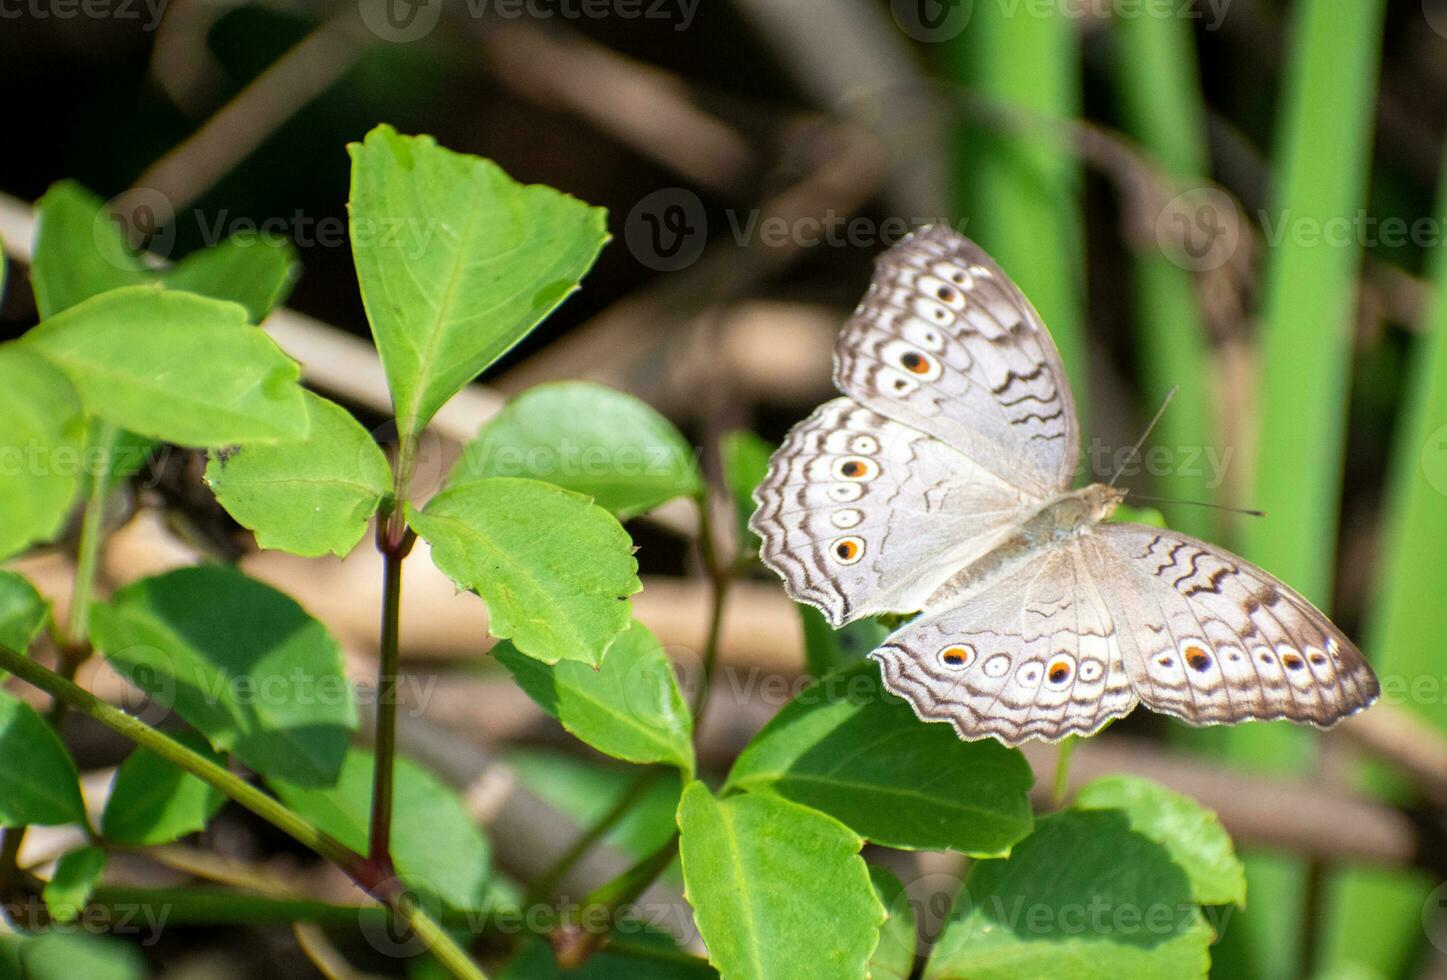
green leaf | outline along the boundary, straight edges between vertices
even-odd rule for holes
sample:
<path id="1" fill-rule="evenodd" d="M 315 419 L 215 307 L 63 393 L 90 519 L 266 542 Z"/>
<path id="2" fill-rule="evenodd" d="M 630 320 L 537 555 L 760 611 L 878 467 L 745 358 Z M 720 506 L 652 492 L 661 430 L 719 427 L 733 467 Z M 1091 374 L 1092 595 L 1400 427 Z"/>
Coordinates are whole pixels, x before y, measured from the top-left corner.
<path id="1" fill-rule="evenodd" d="M 896 877 L 885 869 L 870 864 L 869 872 L 877 895 L 887 914 L 885 922 L 880 926 L 878 943 L 869 962 L 869 980 L 910 980 L 916 956 L 917 940 L 915 913 L 909 897 Z"/>
<path id="2" fill-rule="evenodd" d="M 640 399 L 588 381 L 537 385 L 514 399 L 469 442 L 448 479 L 451 487 L 488 477 L 507 476 L 542 480 L 586 495 L 624 521 L 675 497 L 701 494 L 702 484 L 693 449 L 670 422 Z"/>
<path id="3" fill-rule="evenodd" d="M 726 786 L 781 796 L 828 813 L 874 843 L 904 849 L 951 849 L 984 857 L 1001 854 L 1031 831 L 1032 820 L 1028 794 L 1034 776 L 1020 753 L 993 740 L 962 742 L 948 726 L 920 723 L 906 703 L 884 690 L 872 660 L 818 681 L 803 691 L 756 735 L 734 764 Z"/>
<path id="4" fill-rule="evenodd" d="M 141 846 L 168 843 L 203 829 L 208 821 L 225 803 L 225 796 L 195 776 L 148 750 L 138 747 L 124 760 L 116 773 L 102 818 L 102 832 L 106 839 L 116 843 Z M 175 740 L 224 766 L 225 758 L 194 732 L 179 731 L 170 734 Z"/>
<path id="5" fill-rule="evenodd" d="M 0 552 L 0 559 L 16 554 L 35 542 L 50 541 L 60 532 L 77 490 L 84 459 L 80 451 L 85 426 L 79 398 L 65 375 L 37 355 L 12 343 L 0 345 L 0 448 Z"/>
<path id="6" fill-rule="evenodd" d="M 455 909 L 481 908 L 489 875 L 489 844 L 454 792 L 429 771 L 400 755 L 395 764 L 392 852 L 398 875 L 406 885 L 436 896 Z M 282 801 L 358 853 L 367 853 L 374 758 L 370 752 L 354 748 L 348 752 L 334 786 L 301 786 L 271 775 L 266 779 Z"/>
<path id="7" fill-rule="evenodd" d="M 1150 780 L 1126 775 L 1116 775 L 1095 780 L 1079 791 L 1073 804 L 1076 809 L 1116 809 L 1124 812 L 1132 829 L 1164 846 L 1190 879 L 1194 901 L 1203 905 L 1245 905 L 1246 892 L 1245 869 L 1235 853 L 1231 839 L 1215 814 L 1188 797 L 1175 793 Z"/>
<path id="8" fill-rule="evenodd" d="M 0 690 L 0 791 L 0 826 L 12 827 L 30 824 L 59 825 L 85 822 L 85 814 L 75 765 L 54 731 L 31 706 Z"/>
<path id="9" fill-rule="evenodd" d="M 810 675 L 819 678 L 861 662 L 888 636 L 890 630 L 874 618 L 859 619 L 835 631 L 818 610 L 812 606 L 801 603 L 796 605 L 803 629 L 806 669 Z"/>
<path id="10" fill-rule="evenodd" d="M 519 651 L 550 664 L 566 659 L 598 666 L 611 643 L 631 623 L 629 596 L 641 590 L 631 539 L 614 517 L 582 496 L 542 482 L 509 478 L 490 478 L 447 490 L 433 497 L 422 511 L 409 510 L 409 523 L 431 546 L 433 562 L 460 587 L 477 592 L 488 606 L 490 634 L 511 640 Z"/>
<path id="11" fill-rule="evenodd" d="M 214 246 L 191 253 L 161 275 L 161 282 L 168 288 L 198 293 L 216 299 L 232 301 L 245 307 L 249 322 L 260 323 L 273 308 L 284 301 L 299 275 L 299 266 L 290 243 L 274 238 L 260 238 L 245 241 L 232 237 Z"/>
<path id="12" fill-rule="evenodd" d="M 862 840 L 836 821 L 814 810 L 767 796 L 745 795 L 717 799 L 697 780 L 686 788 L 679 808 L 680 850 L 686 894 L 712 962 L 724 978 L 799 980 L 863 976 L 885 915 L 859 852 Z"/>
<path id="13" fill-rule="evenodd" d="M 552 667 L 524 655 L 506 641 L 493 648 L 493 654 L 510 671 L 525 692 L 568 731 L 600 752 L 633 763 L 669 763 L 691 776 L 694 764 L 690 711 L 677 684 L 673 666 L 653 634 L 636 621 L 616 639 L 602 665 L 597 670 L 577 661 L 561 661 Z"/>
<path id="14" fill-rule="evenodd" d="M 107 212 L 101 199 L 74 181 L 62 181 L 52 186 L 36 204 L 37 223 L 31 277 L 39 315 L 45 320 L 85 300 L 115 288 L 141 284 L 154 276 L 143 260 L 130 247 L 112 215 Z"/>
<path id="15" fill-rule="evenodd" d="M 228 239 L 213 247 L 195 251 L 169 270 L 151 266 L 129 246 L 116 220 L 99 197 L 72 180 L 57 183 L 37 202 L 37 230 L 32 276 L 40 317 L 48 318 L 91 297 L 116 288 L 152 283 L 243 304 L 252 323 L 257 323 L 286 296 L 298 273 L 295 254 L 289 243 L 274 238 Z"/>
<path id="16" fill-rule="evenodd" d="M 770 443 L 749 430 L 734 430 L 724 434 L 720 441 L 721 464 L 725 481 L 733 497 L 741 542 L 750 550 L 757 550 L 760 540 L 748 527 L 748 522 L 756 507 L 751 495 L 766 476 L 769 459 L 774 449 Z"/>
<path id="17" fill-rule="evenodd" d="M 1009 859 L 982 861 L 974 867 L 934 948 L 924 974 L 926 980 L 1018 980 L 1023 977 L 1114 980 L 1119 977 L 1172 980 L 1207 976 L 1212 935 L 1192 897 L 1190 882 L 1165 848 L 1131 829 L 1125 815 L 1110 811 L 1068 811 L 1040 819 L 1035 832 L 1018 846 Z"/>
<path id="18" fill-rule="evenodd" d="M 307 412 L 298 383 L 299 366 L 282 352 L 268 336 L 247 323 L 245 309 L 235 304 L 149 286 L 132 286 L 98 295 L 43 321 L 19 342 L 61 368 L 75 385 L 88 412 L 146 436 L 189 446 L 217 447 L 240 442 L 304 438 L 307 432 Z"/>
<path id="19" fill-rule="evenodd" d="M 388 380 L 402 436 L 418 434 L 444 402 L 516 344 L 575 289 L 607 239 L 605 212 L 545 186 L 517 184 L 492 161 L 444 150 L 429 136 L 402 136 L 384 124 L 348 148 L 353 161 L 350 206 L 350 234 L 362 298 Z"/>
<path id="20" fill-rule="evenodd" d="M 386 458 L 371 435 L 344 408 L 310 392 L 304 393 L 310 425 L 307 440 L 242 446 L 233 450 L 212 451 L 204 477 L 222 505 L 239 523 L 253 531 L 260 547 L 280 549 L 308 557 L 332 552 L 344 557 L 364 535 L 369 520 L 390 488 L 391 474 Z"/>
<path id="21" fill-rule="evenodd" d="M 28 580 L 15 572 L 0 569 L 0 645 L 15 652 L 24 653 L 42 629 L 50 612 L 49 605 Z"/>
<path id="22" fill-rule="evenodd" d="M 19 949 L 23 972 L 27 980 L 74 980 L 81 977 L 87 980 L 142 980 L 147 974 L 141 953 L 134 945 L 105 936 L 73 932 L 50 931 L 25 941 Z"/>
<path id="23" fill-rule="evenodd" d="M 92 640 L 116 669 L 157 702 L 172 709 L 214 745 L 260 773 L 310 785 L 328 785 L 336 775 L 358 720 L 352 692 L 344 675 L 339 646 L 323 625 L 286 595 L 225 566 L 184 568 L 131 584 L 92 609 Z"/>
<path id="24" fill-rule="evenodd" d="M 43 899 L 52 917 L 62 923 L 72 922 L 80 915 L 105 869 L 107 858 L 106 852 L 98 847 L 83 847 L 67 853 L 60 858 L 50 881 L 43 888 Z"/>

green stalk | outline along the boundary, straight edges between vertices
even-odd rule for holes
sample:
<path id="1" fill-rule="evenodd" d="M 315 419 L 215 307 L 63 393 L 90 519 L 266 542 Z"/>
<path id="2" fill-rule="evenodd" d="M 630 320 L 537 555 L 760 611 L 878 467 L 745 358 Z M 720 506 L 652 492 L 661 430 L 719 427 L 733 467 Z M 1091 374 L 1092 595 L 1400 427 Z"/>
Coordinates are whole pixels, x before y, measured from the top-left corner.
<path id="1" fill-rule="evenodd" d="M 0 667 L 65 703 L 71 708 L 91 718 L 194 775 L 291 837 L 349 872 L 358 868 L 361 857 L 274 799 L 234 774 L 141 721 L 101 700 L 72 682 L 19 653 L 0 647 Z"/>
<path id="2" fill-rule="evenodd" d="M 124 712 L 109 705 L 67 679 L 19 653 L 0 646 L 0 667 L 48 694 L 193 775 L 346 872 L 359 886 L 386 902 L 396 915 L 409 924 L 437 957 L 458 977 L 473 978 L 483 977 L 449 935 L 371 863 L 276 800 L 219 765 Z"/>
<path id="3" fill-rule="evenodd" d="M 376 545 L 383 558 L 383 603 L 381 615 L 377 692 L 378 700 L 374 745 L 373 795 L 370 822 L 369 857 L 378 868 L 391 868 L 390 842 L 396 745 L 397 677 L 400 661 L 400 612 L 403 563 L 415 541 L 415 533 L 406 525 L 405 502 L 413 466 L 416 437 L 402 436 L 394 472 L 393 500 L 377 525 Z"/>
<path id="4" fill-rule="evenodd" d="M 69 660 L 75 651 L 88 643 L 89 618 L 98 566 L 100 549 L 104 536 L 103 529 L 104 511 L 109 488 L 109 458 L 118 430 L 113 424 L 95 419 L 91 425 L 89 445 L 107 447 L 107 452 L 103 454 L 108 463 L 99 473 L 90 474 L 80 534 L 75 578 L 65 633 Z"/>
<path id="5" fill-rule="evenodd" d="M 956 181 L 958 213 L 969 218 L 965 231 L 994 256 L 1036 306 L 1062 353 L 1083 425 L 1087 424 L 1088 393 L 1083 322 L 1083 238 L 1078 199 L 1079 167 L 1067 144 L 1046 128 L 1043 121 L 1076 119 L 1081 105 L 1078 21 L 1055 7 L 1025 16 L 1001 3 L 975 3 L 970 24 L 953 46 L 955 79 L 984 98 L 997 118 L 991 126 L 970 125 L 961 136 Z M 1026 125 L 1011 125 L 1010 109 L 1019 108 Z"/>
<path id="6" fill-rule="evenodd" d="M 1177 182 L 1179 189 L 1202 185 L 1209 169 L 1204 108 L 1200 91 L 1191 22 L 1177 18 L 1131 17 L 1112 21 L 1118 48 L 1116 63 L 1120 103 L 1125 129 L 1143 145 L 1164 176 Z M 1208 401 L 1211 377 L 1202 368 L 1211 362 L 1206 332 L 1190 272 L 1177 266 L 1158 246 L 1136 252 L 1131 263 L 1137 338 L 1144 393 L 1154 399 L 1174 385 L 1180 386 L 1168 411 L 1161 417 L 1153 443 L 1169 447 L 1177 464 L 1216 442 L 1210 421 Z M 1209 499 L 1217 488 L 1206 486 L 1211 474 L 1184 474 L 1173 464 L 1170 472 L 1153 478 L 1156 495 L 1178 499 Z M 1214 520 L 1208 510 L 1182 507 L 1168 511 L 1172 527 L 1200 537 L 1211 538 Z"/>
<path id="7" fill-rule="evenodd" d="M 1294 6 L 1294 21 L 1285 59 L 1288 72 L 1277 141 L 1279 153 L 1266 278 L 1259 375 L 1260 430 L 1255 491 L 1250 502 L 1272 516 L 1245 526 L 1244 553 L 1324 607 L 1330 597 L 1339 509 L 1355 291 L 1361 252 L 1360 242 L 1307 237 L 1330 220 L 1355 217 L 1364 202 L 1384 5 L 1382 0 L 1301 0 Z M 1305 878 L 1300 862 L 1257 856 L 1247 861 L 1251 911 L 1233 924 L 1223 945 L 1244 954 L 1233 966 L 1238 974 L 1274 978 L 1310 974 L 1310 964 L 1283 937 L 1299 936 Z M 1227 755 L 1244 764 L 1300 772 L 1312 766 L 1314 742 L 1309 734 L 1284 723 L 1244 726 L 1224 733 Z"/>
<path id="8" fill-rule="evenodd" d="M 1412 377 L 1392 455 L 1383 540 L 1384 555 L 1367 626 L 1365 647 L 1388 692 L 1412 678 L 1440 677 L 1441 638 L 1447 634 L 1447 566 L 1442 562 L 1441 543 L 1447 540 L 1447 304 L 1447 249 L 1434 249 L 1428 271 L 1434 287 L 1424 327 L 1411 355 Z M 1425 874 L 1392 872 L 1365 867 L 1342 869 L 1331 885 L 1322 954 L 1326 970 L 1340 974 L 1408 976 L 1421 943 L 1421 914 L 1436 879 Z M 1441 698 L 1409 698 L 1401 706 L 1441 730 L 1447 730 L 1447 706 Z M 1400 802 L 1416 794 L 1379 767 L 1367 772 L 1370 787 Z M 1439 228 L 1447 224 L 1447 163 L 1444 159 L 1437 204 Z"/>
<path id="9" fill-rule="evenodd" d="M 545 901 L 553 894 L 559 884 L 579 861 L 631 810 L 664 770 L 657 767 L 651 767 L 639 773 L 608 810 L 592 824 L 552 866 L 536 878 L 528 888 L 523 905 L 529 907 Z"/>

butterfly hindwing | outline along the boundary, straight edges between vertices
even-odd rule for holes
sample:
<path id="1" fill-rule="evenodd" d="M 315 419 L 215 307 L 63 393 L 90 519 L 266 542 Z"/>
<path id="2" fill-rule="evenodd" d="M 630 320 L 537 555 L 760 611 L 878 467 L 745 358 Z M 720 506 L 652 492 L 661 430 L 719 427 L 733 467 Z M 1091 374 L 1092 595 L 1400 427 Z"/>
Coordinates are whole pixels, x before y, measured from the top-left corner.
<path id="1" fill-rule="evenodd" d="M 762 539 L 760 558 L 783 577 L 791 597 L 817 606 L 836 627 L 861 616 L 918 607 L 964 563 L 972 560 L 1027 511 L 1033 500 L 937 440 L 889 420 L 845 397 L 824 404 L 789 433 L 754 496 L 759 505 L 749 525 Z"/>
<path id="2" fill-rule="evenodd" d="M 836 350 L 835 380 L 840 390 L 883 415 L 941 439 L 1014 484 L 1044 497 L 1070 486 L 1078 461 L 1078 425 L 1070 389 L 1058 351 L 1037 312 L 1006 274 L 982 249 L 944 224 L 924 227 L 879 257 L 869 290 L 843 329 Z"/>
<path id="3" fill-rule="evenodd" d="M 927 613 L 900 629 L 870 655 L 879 662 L 887 688 L 909 701 L 921 719 L 951 722 L 962 739 L 972 740 L 992 736 L 1011 747 L 1033 737 L 1053 741 L 1072 734 L 1089 735 L 1111 719 L 1129 713 L 1138 701 L 1124 665 L 1116 624 L 1089 575 L 1080 547 L 1073 543 L 1016 566 L 942 610 Z"/>
<path id="4" fill-rule="evenodd" d="M 1090 535 L 1097 555 L 1097 574 L 1118 617 L 1124 620 L 1126 663 L 1142 701 L 1149 707 L 1198 725 L 1284 718 L 1325 728 L 1371 703 L 1379 694 L 1378 682 L 1357 647 L 1312 604 L 1269 573 L 1215 546 L 1172 531 L 1129 524 L 1103 524 Z"/>

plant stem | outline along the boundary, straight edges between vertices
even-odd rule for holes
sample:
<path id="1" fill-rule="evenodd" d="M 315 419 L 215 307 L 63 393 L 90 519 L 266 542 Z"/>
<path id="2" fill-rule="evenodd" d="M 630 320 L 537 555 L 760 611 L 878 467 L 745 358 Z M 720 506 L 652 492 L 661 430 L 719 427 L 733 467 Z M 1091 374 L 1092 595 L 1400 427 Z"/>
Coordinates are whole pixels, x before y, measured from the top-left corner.
<path id="1" fill-rule="evenodd" d="M 83 513 L 78 549 L 76 572 L 65 633 L 66 645 L 72 652 L 87 645 L 89 618 L 103 534 L 104 509 L 109 488 L 111 448 L 117 435 L 117 428 L 109 422 L 94 420 L 91 424 L 89 444 L 106 449 L 102 456 L 106 463 L 91 475 Z"/>
<path id="2" fill-rule="evenodd" d="M 347 870 L 355 869 L 361 857 L 274 799 L 234 774 L 141 721 L 106 703 L 67 679 L 24 656 L 0 646 L 0 667 L 67 704 L 71 708 L 97 721 L 196 776 L 298 841 Z"/>
<path id="3" fill-rule="evenodd" d="M 390 867 L 390 834 L 393 803 L 393 783 L 395 762 L 397 701 L 397 675 L 400 657 L 400 610 L 403 562 L 416 536 L 409 530 L 404 530 L 396 542 L 391 539 L 389 520 L 379 525 L 378 547 L 383 557 L 383 599 L 380 634 L 380 653 L 377 686 L 377 709 L 369 858 L 380 867 Z"/>
<path id="4" fill-rule="evenodd" d="M 1063 803 L 1067 792 L 1070 762 L 1075 748 L 1079 740 L 1078 736 L 1069 735 L 1059 744 L 1052 788 L 1052 801 L 1055 807 L 1060 807 Z"/>
<path id="5" fill-rule="evenodd" d="M 530 907 L 549 898 L 576 863 L 625 816 L 647 789 L 663 773 L 662 769 L 656 767 L 643 770 L 603 815 L 596 820 L 552 866 L 536 878 L 527 890 L 523 907 Z"/>
<path id="6" fill-rule="evenodd" d="M 88 425 L 87 448 L 99 447 L 102 464 L 89 478 L 77 550 L 76 568 L 67 620 L 58 648 L 60 675 L 73 680 L 81 664 L 90 656 L 89 623 L 101 548 L 104 538 L 104 514 L 109 490 L 111 461 L 119 430 L 114 424 L 94 418 Z M 65 702 L 57 699 L 52 705 L 48 717 L 51 726 L 59 733 L 67 708 Z"/>
<path id="7" fill-rule="evenodd" d="M 387 904 L 396 915 L 411 926 L 443 964 L 458 977 L 486 979 L 456 943 L 400 887 L 390 875 L 273 798 L 222 767 L 148 725 L 115 708 L 24 655 L 0 646 L 0 668 L 8 671 L 146 749 L 182 768 L 342 869 L 363 889 Z"/>
<path id="8" fill-rule="evenodd" d="M 580 967 L 607 939 L 621 911 L 634 902 L 672 862 L 678 850 L 679 836 L 676 830 L 666 843 L 651 855 L 641 860 L 617 877 L 591 892 L 581 904 L 579 913 L 604 924 L 603 931 L 589 931 L 575 921 L 561 921 L 551 935 L 559 966 L 569 970 Z M 606 908 L 606 915 L 596 916 L 592 910 L 599 907 Z"/>
<path id="9" fill-rule="evenodd" d="M 460 980 L 487 980 L 485 975 L 435 919 L 426 914 L 410 895 L 404 892 L 396 900 L 394 907 L 399 917 L 405 921 L 444 967 Z"/>
<path id="10" fill-rule="evenodd" d="M 724 606 L 732 577 L 733 568 L 720 563 L 714 539 L 709 496 L 703 495 L 696 500 L 699 511 L 699 547 L 701 556 L 711 583 L 711 607 L 702 665 L 702 672 L 691 708 L 694 739 L 697 740 L 702 729 L 702 718 L 708 702 L 718 658 Z"/>

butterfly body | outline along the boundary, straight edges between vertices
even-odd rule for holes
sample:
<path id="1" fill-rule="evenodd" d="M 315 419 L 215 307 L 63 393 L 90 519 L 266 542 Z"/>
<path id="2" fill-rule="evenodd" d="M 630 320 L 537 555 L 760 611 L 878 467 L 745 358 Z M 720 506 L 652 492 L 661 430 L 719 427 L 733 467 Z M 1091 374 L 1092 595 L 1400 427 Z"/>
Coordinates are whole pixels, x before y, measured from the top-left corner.
<path id="1" fill-rule="evenodd" d="M 1169 531 L 1108 521 L 1126 493 L 1101 483 L 1071 490 L 1079 450 L 1074 405 L 1059 355 L 1033 307 L 985 252 L 949 228 L 931 225 L 882 255 L 869 292 L 841 333 L 834 378 L 846 396 L 827 402 L 788 434 L 758 491 L 751 526 L 762 539 L 761 559 L 781 576 L 792 598 L 817 606 L 835 628 L 867 615 L 921 611 L 873 652 L 887 687 L 908 700 L 922 719 L 949 721 L 964 739 L 994 736 L 1007 744 L 1093 732 L 1140 703 L 1199 725 L 1283 717 L 1324 727 L 1374 701 L 1378 683 L 1358 651 L 1320 612 L 1274 577 L 1219 548 Z"/>

